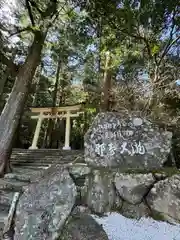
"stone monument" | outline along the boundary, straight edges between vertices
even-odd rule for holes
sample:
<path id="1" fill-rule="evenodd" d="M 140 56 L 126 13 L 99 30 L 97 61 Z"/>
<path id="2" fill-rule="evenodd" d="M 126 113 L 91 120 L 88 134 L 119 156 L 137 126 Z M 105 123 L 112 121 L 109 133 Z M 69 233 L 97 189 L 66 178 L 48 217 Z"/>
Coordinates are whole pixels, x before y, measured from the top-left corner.
<path id="1" fill-rule="evenodd" d="M 168 154 L 170 153 L 172 133 L 167 131 L 162 130 L 156 125 L 149 121 L 138 112 L 129 113 L 124 111 L 119 113 L 113 112 L 99 113 L 85 136 L 85 160 L 87 164 L 91 166 L 131 168 L 140 169 L 158 169 L 162 167 L 167 160 Z"/>

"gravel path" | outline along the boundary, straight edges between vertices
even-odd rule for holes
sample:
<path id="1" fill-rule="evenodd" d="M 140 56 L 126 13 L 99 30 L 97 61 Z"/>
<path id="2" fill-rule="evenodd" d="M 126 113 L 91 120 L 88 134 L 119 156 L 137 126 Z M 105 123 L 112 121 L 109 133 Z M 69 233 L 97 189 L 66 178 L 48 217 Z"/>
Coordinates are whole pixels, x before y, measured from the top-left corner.
<path id="1" fill-rule="evenodd" d="M 180 240 L 180 226 L 173 226 L 167 223 L 163 222 L 159 222 L 149 218 L 150 219 L 143 218 L 139 221 L 126 218 L 118 214 L 112 213 L 114 214 L 109 214 L 109 216 L 102 219 L 95 217 L 96 220 L 101 224 L 103 224 L 103 226 L 109 237 L 109 240 L 161 240 L 159 239 L 168 240 Z"/>

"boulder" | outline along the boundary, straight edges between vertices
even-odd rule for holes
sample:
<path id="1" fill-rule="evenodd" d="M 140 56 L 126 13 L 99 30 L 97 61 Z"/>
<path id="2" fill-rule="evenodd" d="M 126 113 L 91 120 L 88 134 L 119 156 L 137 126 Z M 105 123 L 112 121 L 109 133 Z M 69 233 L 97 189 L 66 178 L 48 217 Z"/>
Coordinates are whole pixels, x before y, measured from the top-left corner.
<path id="1" fill-rule="evenodd" d="M 141 202 L 142 202 L 143 198 L 150 188 L 155 182 L 155 180 L 152 174 L 151 173 L 147 174 L 125 174 L 119 173 L 117 172 L 115 176 L 115 180 L 114 180 L 116 188 L 120 196 L 126 201 L 132 204 L 137 204 Z"/>
<path id="2" fill-rule="evenodd" d="M 71 211 L 73 206 L 74 206 L 77 192 L 76 191 L 76 187 L 68 172 L 64 166 L 60 165 L 56 165 L 44 171 L 44 173 L 39 181 L 32 184 L 27 187 L 25 191 L 22 195 L 19 201 L 17 208 L 16 216 L 15 233 L 14 240 L 23 240 L 27 239 L 32 240 L 54 240 L 59 236 L 59 232 L 62 228 Z"/>
<path id="3" fill-rule="evenodd" d="M 69 164 L 69 172 L 76 178 L 86 175 L 90 174 L 91 170 L 87 165 L 88 164 L 82 163 L 77 163 L 73 164 Z"/>
<path id="4" fill-rule="evenodd" d="M 22 192 L 24 187 L 28 185 L 28 183 L 27 182 L 17 181 L 13 179 L 0 179 L 0 191 L 4 191 L 8 192 L 12 191 L 13 192 Z"/>
<path id="5" fill-rule="evenodd" d="M 149 209 L 143 202 L 139 204 L 134 205 L 132 204 L 126 203 L 128 202 L 123 202 L 122 208 L 120 210 L 120 214 L 121 214 L 125 217 L 130 218 L 134 218 L 139 220 L 142 217 L 146 217 L 150 216 L 151 213 Z"/>
<path id="6" fill-rule="evenodd" d="M 14 193 L 15 192 L 12 192 L 0 191 L 0 205 L 5 205 L 10 207 L 11 204 L 13 199 Z"/>
<path id="7" fill-rule="evenodd" d="M 171 146 L 172 133 L 166 131 L 160 130 L 158 126 L 149 121 L 138 112 L 128 113 L 124 111 L 118 113 L 114 112 L 99 113 L 85 136 L 84 140 L 85 144 L 85 160 L 87 164 L 95 167 L 100 166 L 119 167 L 127 169 L 127 168 L 144 169 L 156 169 L 162 168 L 170 152 Z"/>
<path id="8" fill-rule="evenodd" d="M 65 226 L 62 233 L 61 234 L 59 240 L 94 240 L 92 239 L 101 240 L 108 240 L 108 237 L 102 226 L 96 222 L 96 220 L 91 216 L 86 214 L 82 214 L 78 216 L 72 216 Z"/>
<path id="9" fill-rule="evenodd" d="M 102 213 L 110 211 L 114 205 L 116 201 L 116 194 L 113 183 L 113 175 L 111 172 L 98 170 L 93 170 L 92 175 L 87 177 L 85 183 L 85 187 L 83 188 L 83 192 L 81 195 L 84 200 L 84 202 L 93 212 L 98 213 Z"/>
<path id="10" fill-rule="evenodd" d="M 159 214 L 163 220 L 166 220 L 170 222 L 180 222 L 180 175 L 173 175 L 173 176 L 164 180 L 157 182 L 146 197 L 146 200 L 152 211 L 156 213 L 156 215 Z"/>
<path id="11" fill-rule="evenodd" d="M 30 176 L 29 176 L 26 174 L 19 174 L 13 173 L 9 173 L 4 175 L 4 179 L 14 180 L 17 181 L 24 182 L 28 182 L 28 184 L 31 180 L 30 181 Z"/>

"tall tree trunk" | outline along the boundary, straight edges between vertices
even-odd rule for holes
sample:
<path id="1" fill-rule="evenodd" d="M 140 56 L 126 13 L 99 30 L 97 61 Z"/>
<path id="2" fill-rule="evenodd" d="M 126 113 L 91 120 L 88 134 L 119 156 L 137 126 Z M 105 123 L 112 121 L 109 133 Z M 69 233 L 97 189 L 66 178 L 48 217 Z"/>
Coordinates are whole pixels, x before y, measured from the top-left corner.
<path id="1" fill-rule="evenodd" d="M 60 107 L 65 105 L 66 103 L 66 92 L 65 87 L 66 87 L 68 83 L 67 82 L 66 75 L 66 71 L 67 71 L 66 67 L 68 64 L 68 58 L 66 58 L 68 57 L 64 58 L 62 64 L 61 63 L 61 68 L 62 76 L 60 82 L 60 94 L 58 106 L 60 106 Z"/>
<path id="2" fill-rule="evenodd" d="M 39 64 L 41 56 L 41 53 L 46 35 L 41 32 L 35 34 L 33 43 L 29 51 L 28 55 L 24 64 L 20 68 L 15 81 L 12 91 L 0 117 L 0 176 L 4 175 L 4 174 L 9 167 L 9 157 L 11 153 L 12 147 L 12 143 L 14 135 L 18 126 L 19 120 L 22 114 L 24 107 L 25 102 L 27 98 L 31 83 L 37 67 Z"/>
<path id="3" fill-rule="evenodd" d="M 59 78 L 61 66 L 61 56 L 59 56 L 58 64 L 57 69 L 56 76 L 56 80 L 54 88 L 53 99 L 53 107 L 56 107 L 57 97 L 58 90 L 59 84 Z M 52 147 L 53 137 L 53 131 L 55 123 L 55 119 L 49 119 L 48 125 L 48 129 L 46 135 L 47 133 L 46 138 L 47 145 L 46 143 L 46 145 L 50 148 Z"/>
<path id="4" fill-rule="evenodd" d="M 5 71 L 3 75 L 4 75 L 0 80 L 0 100 L 1 100 L 3 93 L 4 87 L 8 78 L 9 73 L 9 69 L 6 67 Z"/>
<path id="5" fill-rule="evenodd" d="M 154 71 L 155 72 L 148 74 L 150 75 L 151 83 L 151 94 L 149 98 L 145 107 L 148 112 L 152 110 L 155 107 L 153 106 L 157 106 L 158 102 L 158 98 L 157 91 L 158 86 L 157 84 L 159 80 L 159 67 L 160 66 L 156 65 Z"/>
<path id="6" fill-rule="evenodd" d="M 3 75 L 0 80 L 0 115 L 2 111 L 5 104 L 5 99 L 3 98 L 4 90 L 6 83 L 8 79 L 9 70 L 6 66 L 6 68 L 3 74 L 1 75 Z"/>
<path id="7" fill-rule="evenodd" d="M 32 104 L 33 107 L 37 107 L 38 100 L 37 102 L 38 98 L 38 91 L 40 90 L 39 88 L 40 78 L 41 80 L 41 75 L 43 67 L 43 63 L 41 61 L 41 63 L 36 71 L 37 75 L 36 80 L 36 82 L 34 82 L 35 86 L 34 90 L 34 94 Z"/>
<path id="8" fill-rule="evenodd" d="M 98 46 L 98 60 L 97 58 L 98 66 L 98 71 L 99 79 L 100 81 L 101 69 L 101 43 L 102 29 L 102 19 L 101 16 L 97 24 L 97 32 Z"/>
<path id="9" fill-rule="evenodd" d="M 101 99 L 101 110 L 104 111 L 109 111 L 110 109 L 110 98 L 111 94 L 112 80 L 111 62 L 111 57 L 110 52 L 107 52 L 106 56 L 106 60 L 104 74 L 103 85 L 103 89 Z"/>
<path id="10" fill-rule="evenodd" d="M 10 75 L 13 81 L 14 84 L 15 78 L 15 73 L 10 70 L 10 68 L 6 66 L 4 73 L 4 76 L 1 78 L 0 83 L 0 101 L 2 100 L 5 86 L 8 80 L 8 78 Z M 16 55 L 16 51 L 13 51 L 11 60 L 14 61 Z M 0 111 L 2 110 L 1 108 Z"/>

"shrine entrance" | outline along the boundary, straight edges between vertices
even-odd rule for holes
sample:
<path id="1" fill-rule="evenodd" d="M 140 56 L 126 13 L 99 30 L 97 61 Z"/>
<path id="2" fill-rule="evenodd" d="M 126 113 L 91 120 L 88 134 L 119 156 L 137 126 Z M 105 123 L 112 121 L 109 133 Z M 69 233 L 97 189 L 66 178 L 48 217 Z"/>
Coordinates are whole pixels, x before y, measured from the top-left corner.
<path id="1" fill-rule="evenodd" d="M 39 136 L 43 120 L 46 119 L 64 119 L 66 120 L 65 135 L 65 140 L 63 150 L 71 150 L 70 143 L 71 123 L 71 118 L 77 117 L 84 112 L 81 112 L 82 106 L 83 105 L 75 105 L 73 106 L 58 107 L 46 108 L 31 108 L 31 114 L 32 112 L 31 119 L 37 119 L 37 123 L 33 139 L 31 147 L 28 149 L 38 149 L 37 145 L 38 143 Z"/>

